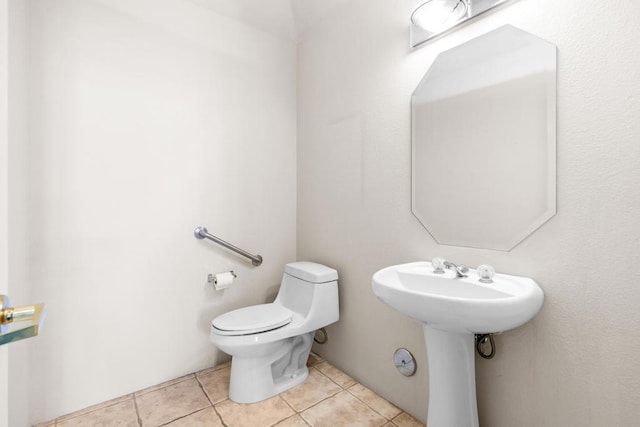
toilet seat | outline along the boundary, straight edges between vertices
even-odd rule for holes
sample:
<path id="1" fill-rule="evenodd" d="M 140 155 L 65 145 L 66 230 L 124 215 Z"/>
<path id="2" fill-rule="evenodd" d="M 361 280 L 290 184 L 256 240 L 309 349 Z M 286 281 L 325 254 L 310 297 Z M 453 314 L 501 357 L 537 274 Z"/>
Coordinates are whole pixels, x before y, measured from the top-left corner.
<path id="1" fill-rule="evenodd" d="M 293 315 L 292 311 L 278 304 L 272 303 L 246 307 L 231 311 L 215 318 L 212 322 L 212 325 L 220 335 L 249 335 L 269 331 L 280 328 L 288 324 L 292 321 Z"/>

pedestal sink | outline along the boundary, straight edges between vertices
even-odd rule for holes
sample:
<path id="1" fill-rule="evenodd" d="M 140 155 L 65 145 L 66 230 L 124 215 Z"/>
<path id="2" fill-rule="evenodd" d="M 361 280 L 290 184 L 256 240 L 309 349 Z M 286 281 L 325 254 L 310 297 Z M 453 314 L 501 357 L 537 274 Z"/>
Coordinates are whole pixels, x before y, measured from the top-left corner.
<path id="1" fill-rule="evenodd" d="M 436 274 L 430 262 L 415 262 L 385 268 L 373 274 L 372 288 L 377 297 L 395 309 L 422 322 L 426 341 L 429 370 L 429 401 L 427 427 L 479 427 L 478 421 L 475 384 L 474 345 L 474 334 L 501 332 L 520 326 L 534 317 L 541 308 L 544 297 L 542 291 L 535 281 L 529 278 L 496 273 L 492 283 L 481 283 L 475 270 L 470 270 L 467 277 L 458 277 L 454 271 L 446 271 L 442 274 Z"/>

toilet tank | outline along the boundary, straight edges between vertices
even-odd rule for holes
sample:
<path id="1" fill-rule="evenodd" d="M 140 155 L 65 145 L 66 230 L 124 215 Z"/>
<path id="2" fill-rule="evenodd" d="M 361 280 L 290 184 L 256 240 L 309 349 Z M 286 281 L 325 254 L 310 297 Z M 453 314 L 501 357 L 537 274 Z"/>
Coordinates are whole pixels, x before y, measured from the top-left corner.
<path id="1" fill-rule="evenodd" d="M 304 323 L 309 331 L 320 328 L 337 321 L 339 317 L 338 302 L 338 291 L 337 286 L 338 274 L 336 270 L 321 264 L 303 261 L 290 263 L 285 266 L 284 272 L 279 292 L 276 301 L 289 309 L 298 313 L 305 318 Z"/>

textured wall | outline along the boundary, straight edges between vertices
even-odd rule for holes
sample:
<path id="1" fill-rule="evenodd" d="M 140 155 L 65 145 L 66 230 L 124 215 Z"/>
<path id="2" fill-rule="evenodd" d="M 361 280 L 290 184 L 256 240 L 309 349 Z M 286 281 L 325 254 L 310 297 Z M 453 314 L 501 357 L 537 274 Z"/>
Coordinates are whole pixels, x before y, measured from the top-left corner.
<path id="1" fill-rule="evenodd" d="M 329 342 L 316 350 L 360 381 L 417 416 L 425 420 L 428 376 L 424 341 L 419 323 L 399 314 L 375 298 L 370 288 L 371 275 L 383 266 L 441 256 L 471 266 L 489 262 L 500 272 L 533 277 L 545 291 L 545 305 L 536 319 L 525 326 L 496 337 L 498 353 L 494 361 L 477 360 L 477 385 L 481 425 L 494 427 L 533 426 L 627 426 L 637 424 L 640 414 L 637 397 L 640 393 L 640 331 L 638 248 L 640 237 L 640 192 L 636 189 L 640 178 L 640 62 L 640 3 L 628 0 L 611 2 L 583 1 L 519 0 L 415 51 L 408 47 L 409 1 L 356 1 L 306 33 L 298 49 L 298 258 L 326 263 L 340 271 L 341 322 L 329 328 Z M 509 253 L 437 245 L 410 212 L 410 95 L 438 53 L 508 22 L 558 45 L 558 215 Z M 395 347 L 406 346 L 418 357 L 418 375 L 405 379 L 394 370 L 391 357 Z"/>
<path id="2" fill-rule="evenodd" d="M 27 291 L 28 300 L 46 302 L 49 316 L 39 338 L 15 344 L 12 350 L 28 352 L 28 359 L 15 360 L 16 370 L 27 365 L 22 379 L 28 383 L 27 396 L 15 398 L 14 426 L 41 421 L 224 361 L 227 356 L 215 349 L 208 339 L 211 318 L 230 309 L 262 302 L 273 296 L 281 277 L 283 264 L 295 260 L 296 139 L 295 45 L 216 14 L 196 4 L 183 0 L 30 0 L 26 9 L 26 116 L 28 132 L 11 140 L 11 209 L 12 280 Z M 196 241 L 192 233 L 195 226 L 206 225 L 211 232 L 265 258 L 260 268 L 208 241 Z M 207 274 L 233 269 L 239 276 L 232 289 L 215 293 L 206 283 Z"/>

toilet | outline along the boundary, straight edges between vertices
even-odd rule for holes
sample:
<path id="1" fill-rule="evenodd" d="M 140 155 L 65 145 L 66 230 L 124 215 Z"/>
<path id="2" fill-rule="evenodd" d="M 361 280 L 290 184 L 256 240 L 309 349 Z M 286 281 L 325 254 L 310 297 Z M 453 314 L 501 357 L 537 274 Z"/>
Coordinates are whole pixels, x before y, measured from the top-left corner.
<path id="1" fill-rule="evenodd" d="M 337 271 L 324 265 L 310 262 L 294 262 L 286 265 L 278 294 L 273 303 L 250 306 L 231 311 L 216 317 L 212 322 L 210 339 L 220 350 L 232 356 L 229 398 L 237 403 L 251 403 L 266 399 L 303 382 L 309 376 L 306 364 L 316 330 L 338 321 L 339 317 L 338 304 Z"/>

